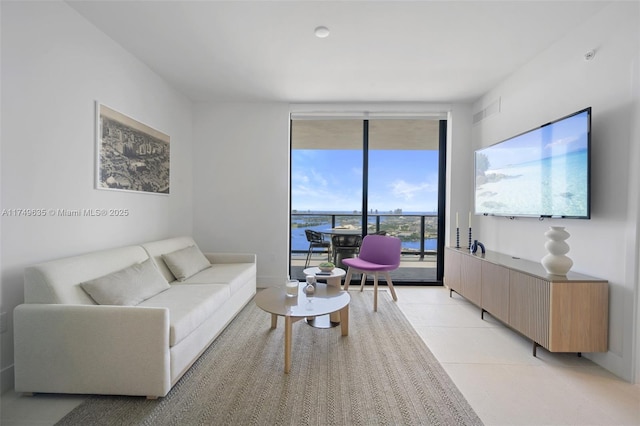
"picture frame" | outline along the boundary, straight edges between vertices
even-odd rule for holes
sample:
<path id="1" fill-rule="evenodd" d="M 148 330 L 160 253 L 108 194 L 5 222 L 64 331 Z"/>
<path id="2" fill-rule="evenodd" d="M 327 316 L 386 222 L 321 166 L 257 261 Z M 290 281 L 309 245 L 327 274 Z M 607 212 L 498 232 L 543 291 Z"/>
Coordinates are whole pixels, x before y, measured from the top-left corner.
<path id="1" fill-rule="evenodd" d="M 170 195 L 170 136 L 107 106 L 96 100 L 96 150 L 95 183 L 96 189 L 164 195 Z"/>

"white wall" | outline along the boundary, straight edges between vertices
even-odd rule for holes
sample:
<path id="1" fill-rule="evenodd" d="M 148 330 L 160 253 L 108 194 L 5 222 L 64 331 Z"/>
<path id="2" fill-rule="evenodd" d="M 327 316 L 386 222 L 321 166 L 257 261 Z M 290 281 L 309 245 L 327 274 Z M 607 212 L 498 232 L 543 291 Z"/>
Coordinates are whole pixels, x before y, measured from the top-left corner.
<path id="1" fill-rule="evenodd" d="M 543 232 L 551 225 L 566 226 L 571 236 L 567 241 L 571 248 L 569 255 L 574 261 L 574 271 L 606 279 L 610 281 L 609 353 L 587 355 L 594 361 L 627 380 L 634 381 L 634 354 L 638 329 L 635 304 L 638 300 L 638 199 L 640 152 L 638 148 L 638 115 L 639 2 L 616 2 L 551 47 L 487 94 L 473 107 L 475 112 L 497 99 L 501 99 L 501 111 L 485 119 L 473 128 L 473 148 L 487 146 L 588 106 L 592 106 L 592 220 L 548 220 L 477 217 L 473 233 L 490 249 L 537 261 L 545 255 Z M 596 48 L 596 57 L 590 61 L 584 60 L 584 53 Z"/>
<path id="2" fill-rule="evenodd" d="M 635 367 L 635 383 L 640 384 L 640 324 L 640 291 L 640 242 L 638 236 L 640 233 L 640 184 L 630 186 L 629 203 L 631 209 L 630 216 L 633 217 L 633 210 L 636 210 L 636 221 L 628 220 L 628 245 L 630 252 L 636 252 L 636 260 L 633 266 L 635 266 L 634 277 L 636 283 L 636 295 L 635 316 L 632 320 L 632 324 L 636 324 L 636 330 L 635 337 L 636 341 L 634 357 L 636 362 Z M 629 153 L 629 157 L 630 161 L 640 158 L 640 142 L 640 102 L 635 102 L 631 112 L 632 121 L 631 140 L 637 143 L 631 143 L 631 149 Z M 635 61 L 632 72 L 632 93 L 637 94 L 640 98 L 640 61 Z M 631 167 L 630 182 L 640 182 L 640 169 L 637 167 L 638 161 Z"/>
<path id="3" fill-rule="evenodd" d="M 195 110 L 194 129 L 194 194 L 194 235 L 203 250 L 256 253 L 258 258 L 258 287 L 268 287 L 283 283 L 287 273 L 289 235 L 288 230 L 289 195 L 289 114 L 288 103 L 222 103 L 197 105 Z"/>
<path id="4" fill-rule="evenodd" d="M 468 247 L 468 229 L 466 228 L 468 220 L 468 212 L 472 211 L 472 200 L 468 195 L 473 183 L 474 170 L 473 156 L 469 154 L 471 150 L 471 125 L 472 121 L 471 106 L 464 104 L 457 104 L 450 110 L 448 119 L 447 154 L 447 191 L 446 195 L 447 213 L 447 233 L 448 239 L 444 242 L 448 246 L 456 246 L 456 215 L 458 215 L 460 231 L 459 242 L 461 247 Z"/>
<path id="5" fill-rule="evenodd" d="M 1 334 L 2 391 L 12 387 L 13 340 L 11 316 L 14 307 L 23 301 L 23 270 L 26 265 L 88 251 L 142 242 L 192 232 L 192 103 L 169 87 L 149 69 L 81 17 L 63 2 L 1 2 L 2 58 L 1 209 L 39 208 L 48 209 L 116 208 L 129 210 L 128 217 L 1 217 L 2 298 L 1 311 L 8 312 L 8 332 Z M 97 100 L 171 136 L 171 196 L 94 190 L 94 100 Z"/>

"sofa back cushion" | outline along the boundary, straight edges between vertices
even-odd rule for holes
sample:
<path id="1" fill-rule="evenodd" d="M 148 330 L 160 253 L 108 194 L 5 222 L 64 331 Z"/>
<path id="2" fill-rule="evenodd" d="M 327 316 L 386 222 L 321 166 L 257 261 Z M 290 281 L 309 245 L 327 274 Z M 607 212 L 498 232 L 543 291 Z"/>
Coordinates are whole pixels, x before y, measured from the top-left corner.
<path id="1" fill-rule="evenodd" d="M 193 246 L 197 246 L 194 240 L 190 237 L 185 236 L 183 237 L 178 237 L 162 240 L 142 244 L 148 255 L 153 261 L 167 281 L 170 282 L 176 281 L 177 277 L 172 273 L 163 259 L 162 255 L 168 254 Z"/>
<path id="2" fill-rule="evenodd" d="M 129 246 L 101 251 L 55 260 L 25 268 L 25 303 L 83 304 L 95 304 L 94 300 L 80 287 L 81 283 L 101 277 L 144 261 L 149 257 L 144 249 L 139 246 Z"/>
<path id="3" fill-rule="evenodd" d="M 103 305 L 111 305 L 134 306 L 170 288 L 170 286 L 153 263 L 151 259 L 148 259 L 143 262 L 120 270 L 99 278 L 82 283 L 81 286 L 91 297 L 97 303 Z"/>
<path id="4" fill-rule="evenodd" d="M 167 254 L 163 254 L 162 258 L 169 269 L 178 281 L 184 281 L 194 275 L 203 270 L 211 267 L 211 264 L 198 247 L 194 245 Z"/>

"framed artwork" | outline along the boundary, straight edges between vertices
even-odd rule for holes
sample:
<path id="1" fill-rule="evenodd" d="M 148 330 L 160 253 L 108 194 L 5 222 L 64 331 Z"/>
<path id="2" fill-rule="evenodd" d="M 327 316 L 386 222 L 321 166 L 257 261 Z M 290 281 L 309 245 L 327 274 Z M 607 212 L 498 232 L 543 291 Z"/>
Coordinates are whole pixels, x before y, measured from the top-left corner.
<path id="1" fill-rule="evenodd" d="M 96 101 L 96 189 L 127 191 L 169 195 L 170 191 L 170 140 L 169 136 L 106 106 Z"/>

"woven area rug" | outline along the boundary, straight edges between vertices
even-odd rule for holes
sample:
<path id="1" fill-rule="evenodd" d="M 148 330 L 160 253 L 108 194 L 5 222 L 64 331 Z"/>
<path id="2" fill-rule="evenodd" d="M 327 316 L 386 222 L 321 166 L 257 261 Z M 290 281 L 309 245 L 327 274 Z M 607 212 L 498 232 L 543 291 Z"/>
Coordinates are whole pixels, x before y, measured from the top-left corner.
<path id="1" fill-rule="evenodd" d="M 260 309 L 251 301 L 166 396 L 157 400 L 148 400 L 142 397 L 92 396 L 62 419 L 57 425 L 430 425 L 481 425 L 481 421 L 388 294 L 380 290 L 378 312 L 373 313 L 373 291 L 351 291 L 349 336 L 341 337 L 340 328 L 316 329 L 301 321 L 293 325 L 292 367 L 290 374 L 283 374 L 284 320 L 280 317 L 276 330 L 270 329 L 270 315 Z"/>

